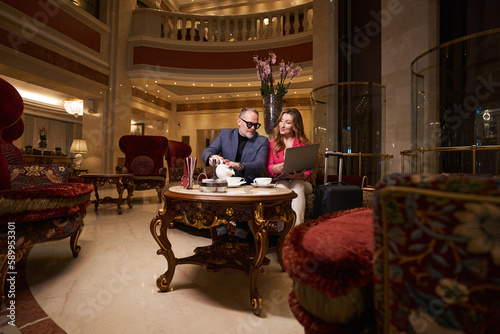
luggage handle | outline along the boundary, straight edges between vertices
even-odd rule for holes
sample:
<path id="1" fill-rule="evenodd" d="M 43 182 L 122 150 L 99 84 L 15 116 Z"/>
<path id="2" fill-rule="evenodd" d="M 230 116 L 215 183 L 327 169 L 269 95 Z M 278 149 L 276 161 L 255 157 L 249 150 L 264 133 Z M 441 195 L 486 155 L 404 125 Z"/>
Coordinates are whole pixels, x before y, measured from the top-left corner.
<path id="1" fill-rule="evenodd" d="M 324 182 L 325 186 L 328 182 L 327 181 L 327 173 L 328 165 L 327 161 L 329 156 L 338 156 L 339 158 L 338 182 L 338 184 L 346 185 L 347 184 L 342 182 L 342 177 L 343 159 L 344 153 L 331 151 L 326 150 L 325 155 L 325 159 L 324 178 Z M 328 184 L 332 184 L 334 183 L 330 183 Z"/>
<path id="2" fill-rule="evenodd" d="M 334 185 L 340 185 L 344 186 L 348 185 L 347 183 L 338 181 L 339 182 L 328 182 L 324 184 L 325 186 Z"/>

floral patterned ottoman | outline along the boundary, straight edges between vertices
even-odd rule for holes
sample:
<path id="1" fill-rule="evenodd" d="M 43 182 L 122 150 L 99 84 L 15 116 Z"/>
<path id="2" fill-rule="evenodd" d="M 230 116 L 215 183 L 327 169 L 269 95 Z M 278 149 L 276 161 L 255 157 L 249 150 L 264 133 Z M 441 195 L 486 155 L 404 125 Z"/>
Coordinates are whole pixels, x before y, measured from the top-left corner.
<path id="1" fill-rule="evenodd" d="M 442 333 L 449 334 L 472 333 L 498 333 L 500 326 L 500 178 L 468 175 L 403 175 L 395 174 L 387 177 L 377 185 L 374 198 L 374 227 L 375 235 L 374 280 L 375 306 L 378 324 L 378 333 Z"/>

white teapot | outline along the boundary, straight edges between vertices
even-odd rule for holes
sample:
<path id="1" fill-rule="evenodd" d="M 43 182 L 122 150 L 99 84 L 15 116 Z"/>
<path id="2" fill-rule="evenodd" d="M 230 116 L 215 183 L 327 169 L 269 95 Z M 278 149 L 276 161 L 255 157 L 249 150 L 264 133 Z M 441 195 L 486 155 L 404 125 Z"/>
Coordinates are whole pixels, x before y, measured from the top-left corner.
<path id="1" fill-rule="evenodd" d="M 235 173 L 233 169 L 224 164 L 222 159 L 220 159 L 215 172 L 218 179 L 224 180 L 228 177 L 234 176 Z"/>

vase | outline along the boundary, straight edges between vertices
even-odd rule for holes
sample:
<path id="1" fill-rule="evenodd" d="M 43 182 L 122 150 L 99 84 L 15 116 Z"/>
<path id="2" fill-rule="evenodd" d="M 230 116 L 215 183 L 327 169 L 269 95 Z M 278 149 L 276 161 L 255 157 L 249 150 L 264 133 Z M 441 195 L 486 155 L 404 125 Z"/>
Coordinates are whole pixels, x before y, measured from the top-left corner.
<path id="1" fill-rule="evenodd" d="M 273 131 L 276 125 L 277 120 L 282 110 L 283 98 L 275 94 L 271 94 L 263 98 L 264 121 L 265 131 L 269 138 L 272 139 L 273 135 Z"/>
<path id="2" fill-rule="evenodd" d="M 40 139 L 38 142 L 39 149 L 40 148 L 47 148 L 47 140 L 45 139 Z"/>

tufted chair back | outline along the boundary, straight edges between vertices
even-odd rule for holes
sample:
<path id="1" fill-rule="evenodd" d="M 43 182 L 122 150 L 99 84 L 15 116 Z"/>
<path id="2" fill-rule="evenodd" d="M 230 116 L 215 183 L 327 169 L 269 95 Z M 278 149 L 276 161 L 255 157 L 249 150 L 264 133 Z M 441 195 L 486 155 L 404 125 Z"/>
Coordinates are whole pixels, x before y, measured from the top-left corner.
<path id="1" fill-rule="evenodd" d="M 184 158 L 189 157 L 192 151 L 192 149 L 190 145 L 183 142 L 176 141 L 172 140 L 169 140 L 168 145 L 168 149 L 166 155 L 166 159 L 169 167 L 182 167 L 184 162 Z"/>
<path id="2" fill-rule="evenodd" d="M 17 90 L 8 82 L 0 78 L 0 146 L 13 142 L 8 138 L 4 139 L 4 131 L 8 137 L 10 134 L 8 128 L 15 125 L 21 117 L 24 107 L 22 98 Z M 0 189 L 10 189 L 10 175 L 8 169 L 8 163 L 2 149 L 0 152 Z"/>
<path id="3" fill-rule="evenodd" d="M 164 166 L 164 156 L 168 148 L 168 138 L 161 136 L 145 136 L 125 135 L 120 138 L 119 145 L 120 149 L 125 155 L 125 160 L 124 167 L 130 172 L 136 174 L 137 171 L 140 174 L 157 174 Z M 141 158 L 143 158 L 142 170 L 137 170 L 138 166 L 142 165 L 138 163 Z M 147 167 L 147 162 L 151 163 L 152 168 L 148 165 Z M 143 173 L 150 169 L 150 173 Z"/>

